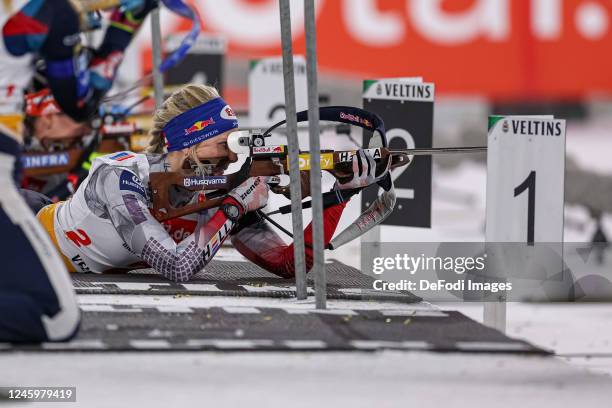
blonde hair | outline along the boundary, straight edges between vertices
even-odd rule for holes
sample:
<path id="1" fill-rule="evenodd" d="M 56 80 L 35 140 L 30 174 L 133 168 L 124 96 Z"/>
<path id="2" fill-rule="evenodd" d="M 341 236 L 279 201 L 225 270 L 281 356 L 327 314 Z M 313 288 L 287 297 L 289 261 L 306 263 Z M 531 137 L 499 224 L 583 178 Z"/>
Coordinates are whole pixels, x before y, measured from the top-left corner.
<path id="1" fill-rule="evenodd" d="M 153 125 L 149 133 L 151 140 L 147 152 L 152 153 L 163 153 L 166 141 L 162 134 L 163 128 L 167 123 L 175 117 L 191 109 L 220 96 L 216 88 L 211 86 L 196 84 L 188 84 L 174 92 L 164 102 L 161 107 L 156 110 L 153 119 Z"/>

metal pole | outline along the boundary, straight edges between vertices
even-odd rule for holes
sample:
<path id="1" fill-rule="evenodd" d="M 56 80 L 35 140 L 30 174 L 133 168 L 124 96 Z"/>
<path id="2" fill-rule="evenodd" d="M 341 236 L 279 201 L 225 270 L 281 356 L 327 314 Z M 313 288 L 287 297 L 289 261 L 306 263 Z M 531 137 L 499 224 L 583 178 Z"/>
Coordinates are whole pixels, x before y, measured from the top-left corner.
<path id="1" fill-rule="evenodd" d="M 500 301 L 498 302 L 490 302 L 484 303 L 483 318 L 483 322 L 485 325 L 498 330 L 505 334 L 507 325 L 506 309 L 506 305 L 505 301 Z"/>
<path id="2" fill-rule="evenodd" d="M 307 293 L 305 262 L 305 249 L 303 233 L 303 224 L 301 200 L 302 195 L 301 188 L 301 181 L 299 167 L 299 144 L 297 132 L 297 126 L 294 71 L 293 60 L 290 7 L 289 0 L 279 0 L 280 8 L 281 37 L 283 61 L 284 87 L 287 124 L 287 132 L 289 155 L 292 221 L 294 240 L 294 255 L 297 299 L 307 299 Z"/>
<path id="3" fill-rule="evenodd" d="M 324 257 L 324 236 L 323 209 L 321 185 L 322 178 L 321 169 L 318 90 L 315 9 L 314 0 L 304 0 L 306 44 L 306 61 L 308 96 L 309 138 L 310 162 L 310 188 L 312 200 L 312 230 L 313 252 L 313 272 L 315 280 L 316 309 L 326 309 L 326 303 L 327 287 Z"/>
<path id="4" fill-rule="evenodd" d="M 151 13 L 152 44 L 153 68 L 153 80 L 155 104 L 156 108 L 160 108 L 164 100 L 164 89 L 163 76 L 159 69 L 162 62 L 162 42 L 161 37 L 160 14 L 159 4 Z"/>
<path id="5" fill-rule="evenodd" d="M 506 297 L 503 292 L 492 295 L 485 300 L 483 311 L 483 323 L 487 326 L 491 327 L 505 333 L 506 329 Z M 487 255 L 487 277 L 496 277 L 496 271 L 502 270 L 505 257 L 504 251 L 498 245 L 490 244 L 494 237 L 488 230 L 485 245 L 485 252 Z"/>
<path id="6" fill-rule="evenodd" d="M 376 258 L 381 256 L 381 228 L 379 224 L 362 235 L 360 240 L 361 256 L 360 268 L 363 273 L 373 275 L 372 269 L 373 261 Z M 370 206 L 366 203 L 366 207 Z"/>

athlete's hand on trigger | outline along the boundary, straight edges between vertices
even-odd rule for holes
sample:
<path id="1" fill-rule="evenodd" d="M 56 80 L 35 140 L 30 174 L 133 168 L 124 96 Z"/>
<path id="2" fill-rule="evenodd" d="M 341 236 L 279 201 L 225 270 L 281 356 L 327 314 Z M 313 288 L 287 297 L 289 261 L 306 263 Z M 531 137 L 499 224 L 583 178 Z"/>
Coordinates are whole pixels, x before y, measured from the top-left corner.
<path id="1" fill-rule="evenodd" d="M 242 207 L 242 211 L 241 215 L 263 208 L 267 204 L 269 189 L 267 182 L 268 177 L 252 177 L 230 192 L 230 196 Z"/>
<path id="2" fill-rule="evenodd" d="M 349 181 L 345 183 L 336 182 L 336 188 L 340 190 L 345 190 L 365 187 L 373 184 L 385 176 L 388 171 L 388 167 L 383 173 L 377 177 L 376 174 L 376 161 L 367 151 L 360 149 L 352 156 L 352 166 L 353 178 Z"/>

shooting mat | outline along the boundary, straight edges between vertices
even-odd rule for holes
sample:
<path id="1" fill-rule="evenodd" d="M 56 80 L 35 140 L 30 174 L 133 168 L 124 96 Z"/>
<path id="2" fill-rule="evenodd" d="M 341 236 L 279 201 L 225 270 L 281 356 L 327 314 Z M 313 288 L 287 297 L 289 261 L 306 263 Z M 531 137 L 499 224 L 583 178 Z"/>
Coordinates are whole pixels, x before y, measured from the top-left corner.
<path id="1" fill-rule="evenodd" d="M 73 284 L 78 294 L 125 294 L 231 296 L 291 298 L 295 297 L 295 281 L 291 279 L 284 279 L 270 273 L 249 262 L 212 260 L 207 266 L 205 270 L 199 273 L 190 281 L 184 284 L 173 283 L 163 278 L 152 269 L 134 270 L 127 274 L 72 274 Z M 328 287 L 328 299 L 387 301 L 410 303 L 421 302 L 420 298 L 406 291 L 377 291 L 372 288 L 373 278 L 362 273 L 357 269 L 333 260 L 326 264 Z M 314 295 L 313 286 L 313 276 L 308 275 L 309 294 Z"/>
<path id="2" fill-rule="evenodd" d="M 444 352 L 547 354 L 549 353 L 522 341 L 511 339 L 500 332 L 480 324 L 457 312 L 445 312 L 434 310 L 354 310 L 350 309 L 321 311 L 300 309 L 258 307 L 211 307 L 203 308 L 181 307 L 142 307 L 130 305 L 92 305 L 82 305 L 83 311 L 81 329 L 76 339 L 67 343 L 45 343 L 41 345 L 17 346 L 0 343 L 0 351 L 203 351 L 375 351 L 384 349 Z"/>

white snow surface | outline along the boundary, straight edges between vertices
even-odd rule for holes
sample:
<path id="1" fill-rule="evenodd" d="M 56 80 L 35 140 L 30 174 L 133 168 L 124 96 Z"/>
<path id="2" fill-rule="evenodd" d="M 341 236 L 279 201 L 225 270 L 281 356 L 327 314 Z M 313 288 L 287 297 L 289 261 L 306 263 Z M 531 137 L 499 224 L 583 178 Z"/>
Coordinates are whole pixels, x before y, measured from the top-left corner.
<path id="1" fill-rule="evenodd" d="M 379 353 L 161 353 L 64 354 L 58 353 L 40 355 L 14 354 L 0 356 L 2 367 L 11 367 L 3 373 L 3 384 L 77 386 L 77 404 L 40 403 L 28 406 L 55 407 L 79 406 L 86 407 L 166 407 L 199 406 L 232 407 L 242 406 L 267 407 L 451 407 L 493 406 L 498 407 L 552 407 L 563 401 L 566 406 L 607 407 L 612 395 L 612 380 L 606 376 L 587 372 L 552 358 L 501 355 L 437 354 L 418 352 L 383 352 Z"/>

